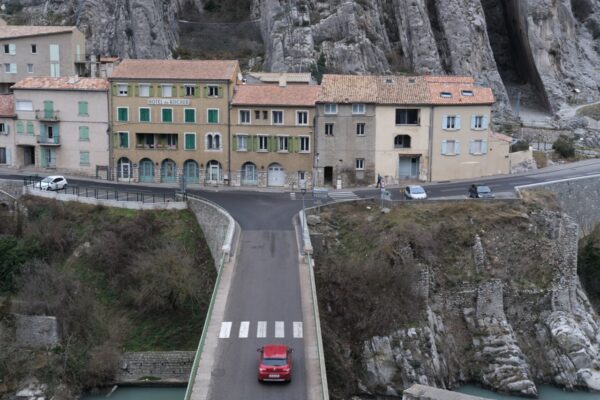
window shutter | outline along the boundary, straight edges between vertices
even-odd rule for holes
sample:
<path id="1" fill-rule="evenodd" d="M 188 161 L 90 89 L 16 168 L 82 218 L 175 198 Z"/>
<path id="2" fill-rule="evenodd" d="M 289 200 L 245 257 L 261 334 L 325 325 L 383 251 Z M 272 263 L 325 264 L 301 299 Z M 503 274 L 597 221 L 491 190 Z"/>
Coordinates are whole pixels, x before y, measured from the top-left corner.
<path id="1" fill-rule="evenodd" d="M 476 117 L 476 115 L 472 115 L 471 118 L 471 128 L 472 130 L 475 129 Z"/>
<path id="2" fill-rule="evenodd" d="M 455 129 L 459 130 L 460 128 L 461 130 L 461 117 L 460 115 L 456 115 L 455 118 Z"/>
<path id="3" fill-rule="evenodd" d="M 157 85 L 157 97 L 162 97 L 162 87 L 161 85 Z"/>
<path id="4" fill-rule="evenodd" d="M 300 138 L 298 137 L 294 137 L 290 139 L 294 140 L 293 141 L 293 152 L 295 153 L 299 152 L 299 150 L 300 142 L 299 144 Z"/>
<path id="5" fill-rule="evenodd" d="M 137 85 L 134 85 L 135 95 L 135 97 L 139 97 L 139 94 L 140 90 L 139 85 L 135 84 Z"/>
<path id="6" fill-rule="evenodd" d="M 113 84 L 112 87 L 112 94 L 113 96 L 117 96 L 118 92 L 118 88 L 116 84 Z"/>
<path id="7" fill-rule="evenodd" d="M 268 139 L 268 151 L 271 152 L 275 151 L 276 149 L 276 138 L 273 136 L 269 136 Z"/>
<path id="8" fill-rule="evenodd" d="M 489 118 L 487 116 L 483 116 L 482 128 L 484 129 L 488 129 L 489 125 Z"/>
<path id="9" fill-rule="evenodd" d="M 123 138 L 124 136 L 123 144 L 125 148 L 129 148 L 129 137 L 128 133 L 124 133 Z"/>
<path id="10" fill-rule="evenodd" d="M 442 141 L 441 154 L 445 155 L 446 153 L 447 155 L 447 141 L 445 140 Z"/>
<path id="11" fill-rule="evenodd" d="M 23 134 L 24 132 L 24 126 L 22 121 L 17 121 L 16 126 L 16 133 L 19 134 Z"/>
<path id="12" fill-rule="evenodd" d="M 154 95 L 154 87 L 153 85 L 149 85 L 148 91 L 148 95 L 149 97 L 153 97 Z"/>
<path id="13" fill-rule="evenodd" d="M 475 144 L 476 146 L 476 141 L 474 140 L 470 140 L 469 145 L 469 154 L 474 154 L 476 153 Z"/>
<path id="14" fill-rule="evenodd" d="M 201 97 L 200 94 L 200 88 L 197 86 L 195 86 L 194 91 L 194 97 Z"/>
<path id="15" fill-rule="evenodd" d="M 6 134 L 10 134 L 10 126 L 7 122 L 5 125 L 5 130 Z"/>
<path id="16" fill-rule="evenodd" d="M 132 97 L 133 95 L 133 89 L 134 91 L 133 85 L 129 84 L 127 86 L 128 97 Z"/>
<path id="17" fill-rule="evenodd" d="M 6 148 L 6 162 L 8 165 L 12 165 L 11 148 Z"/>
<path id="18" fill-rule="evenodd" d="M 11 55 L 15 55 L 16 53 L 16 45 L 14 44 L 9 44 L 9 52 Z"/>
<path id="19" fill-rule="evenodd" d="M 446 115 L 444 115 L 442 119 L 442 129 L 447 129 L 448 127 L 448 116 Z"/>
<path id="20" fill-rule="evenodd" d="M 487 154 L 488 149 L 487 148 L 487 142 L 488 144 L 487 140 L 483 140 L 482 142 L 482 146 L 481 150 L 482 154 Z"/>
<path id="21" fill-rule="evenodd" d="M 185 91 L 185 87 L 184 85 L 180 85 L 179 90 L 179 97 L 184 97 L 186 93 Z M 175 97 L 177 97 L 176 95 Z"/>
<path id="22" fill-rule="evenodd" d="M 455 153 L 456 155 L 460 155 L 461 154 L 460 141 L 456 140 L 455 143 Z"/>
<path id="23" fill-rule="evenodd" d="M 203 89 L 204 97 L 208 97 L 209 93 L 209 89 L 208 86 L 204 86 Z"/>
<path id="24" fill-rule="evenodd" d="M 219 86 L 218 89 L 219 87 L 218 91 L 219 89 L 219 96 L 217 97 L 224 97 L 224 86 Z"/>
<path id="25" fill-rule="evenodd" d="M 239 135 L 234 135 L 233 138 L 231 145 L 233 151 L 237 151 L 238 145 L 237 147 L 238 141 L 238 139 Z"/>

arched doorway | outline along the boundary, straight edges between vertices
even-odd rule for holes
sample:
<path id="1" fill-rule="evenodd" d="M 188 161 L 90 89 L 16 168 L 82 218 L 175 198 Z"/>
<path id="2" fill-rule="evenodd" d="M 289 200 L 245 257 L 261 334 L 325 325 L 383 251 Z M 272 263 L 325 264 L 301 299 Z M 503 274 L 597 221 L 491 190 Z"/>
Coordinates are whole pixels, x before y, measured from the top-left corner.
<path id="1" fill-rule="evenodd" d="M 268 166 L 268 186 L 284 186 L 285 180 L 285 173 L 284 169 L 279 163 L 274 163 Z"/>
<path id="2" fill-rule="evenodd" d="M 187 183 L 199 183 L 199 169 L 198 164 L 196 161 L 192 160 L 187 160 L 184 164 L 184 175 Z"/>
<path id="3" fill-rule="evenodd" d="M 254 186 L 258 184 L 258 179 L 257 168 L 255 164 L 251 162 L 247 162 L 242 165 L 241 176 L 241 184 L 243 185 Z"/>
<path id="4" fill-rule="evenodd" d="M 206 180 L 212 183 L 216 183 L 221 181 L 221 165 L 218 161 L 214 160 L 212 160 L 207 163 L 206 170 L 206 176 L 207 176 Z"/>
<path id="5" fill-rule="evenodd" d="M 117 165 L 117 179 L 120 179 L 127 180 L 131 179 L 131 162 L 127 157 L 123 157 L 118 160 Z"/>
<path id="6" fill-rule="evenodd" d="M 140 161 L 139 168 L 139 178 L 140 182 L 154 182 L 155 178 L 155 173 L 154 162 L 147 158 L 145 158 Z"/>
<path id="7" fill-rule="evenodd" d="M 176 164 L 173 160 L 169 159 L 165 159 L 161 165 L 161 183 L 175 183 L 177 179 L 177 173 Z"/>

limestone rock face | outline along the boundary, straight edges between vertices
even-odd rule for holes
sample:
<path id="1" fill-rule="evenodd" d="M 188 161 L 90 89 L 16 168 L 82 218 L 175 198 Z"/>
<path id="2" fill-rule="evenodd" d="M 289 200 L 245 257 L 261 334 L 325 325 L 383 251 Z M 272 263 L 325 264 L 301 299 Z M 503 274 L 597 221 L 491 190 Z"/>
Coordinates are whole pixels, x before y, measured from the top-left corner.
<path id="1" fill-rule="evenodd" d="M 538 243 L 528 251 L 533 258 L 539 257 L 535 251 L 549 253 L 544 260 L 544 271 L 551 271 L 547 286 L 534 288 L 515 285 L 511 277 L 480 282 L 463 282 L 457 289 L 441 292 L 435 288 L 437 278 L 435 270 L 428 269 L 418 284 L 427 303 L 426 313 L 418 326 L 392 331 L 389 335 L 374 337 L 364 342 L 362 354 L 364 377 L 357 385 L 366 395 L 394 395 L 416 383 L 447 388 L 464 381 L 476 381 L 497 391 L 531 397 L 538 396 L 535 381 L 550 382 L 570 389 L 581 388 L 600 391 L 600 320 L 594 311 L 581 287 L 577 274 L 578 227 L 570 217 L 549 211 L 539 211 L 527 215 L 531 231 L 547 239 L 543 249 Z M 488 249 L 494 254 L 493 244 L 476 237 L 473 249 L 474 265 L 464 267 L 479 271 L 485 267 L 484 259 L 498 267 L 503 260 L 489 258 Z"/>

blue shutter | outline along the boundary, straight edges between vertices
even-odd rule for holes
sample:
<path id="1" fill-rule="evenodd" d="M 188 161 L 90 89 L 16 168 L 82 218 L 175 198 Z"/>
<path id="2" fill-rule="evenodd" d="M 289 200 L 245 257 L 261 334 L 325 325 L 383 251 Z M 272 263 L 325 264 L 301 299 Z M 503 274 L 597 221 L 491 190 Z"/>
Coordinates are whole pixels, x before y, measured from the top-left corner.
<path id="1" fill-rule="evenodd" d="M 482 143 L 482 150 L 481 148 L 482 154 L 487 154 L 488 149 L 487 148 L 488 142 L 487 140 L 483 140 Z"/>
<path id="2" fill-rule="evenodd" d="M 455 143 L 455 153 L 456 155 L 460 155 L 461 151 L 460 146 L 460 141 L 456 140 Z"/>
<path id="3" fill-rule="evenodd" d="M 489 125 L 489 118 L 487 116 L 483 116 L 482 128 L 484 129 L 488 129 Z"/>
<path id="4" fill-rule="evenodd" d="M 460 130 L 461 128 L 461 117 L 460 115 L 456 115 L 455 118 L 455 128 L 456 130 Z"/>
<path id="5" fill-rule="evenodd" d="M 442 129 L 447 129 L 448 125 L 448 116 L 446 115 L 444 115 L 442 119 Z"/>
<path id="6" fill-rule="evenodd" d="M 447 155 L 447 141 L 445 140 L 442 141 L 441 154 L 445 155 L 446 153 Z"/>
<path id="7" fill-rule="evenodd" d="M 5 152 L 6 158 L 6 162 L 8 165 L 12 165 L 11 148 L 6 148 L 6 154 Z"/>
<path id="8" fill-rule="evenodd" d="M 475 129 L 476 117 L 477 117 L 476 115 L 472 115 L 471 118 L 471 129 L 473 130 Z"/>
<path id="9" fill-rule="evenodd" d="M 470 140 L 469 149 L 469 154 L 474 154 L 476 153 L 475 149 L 475 145 L 476 141 L 474 140 Z"/>

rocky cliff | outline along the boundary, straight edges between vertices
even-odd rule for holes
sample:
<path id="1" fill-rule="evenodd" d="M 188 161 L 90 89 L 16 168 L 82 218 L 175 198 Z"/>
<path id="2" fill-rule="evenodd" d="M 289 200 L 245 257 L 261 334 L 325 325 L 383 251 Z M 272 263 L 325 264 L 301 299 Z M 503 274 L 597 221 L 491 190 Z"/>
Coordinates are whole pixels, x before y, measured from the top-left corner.
<path id="1" fill-rule="evenodd" d="M 600 0 L 285 0 L 176 0 L 4 0 L 13 12 L 9 17 L 13 22 L 42 23 L 76 23 L 90 39 L 89 51 L 102 54 L 114 54 L 124 57 L 162 58 L 170 56 L 175 48 L 184 44 L 183 55 L 207 57 L 225 55 L 247 59 L 248 65 L 273 71 L 308 71 L 320 56 L 324 58 L 327 72 L 380 73 L 406 72 L 474 75 L 481 83 L 492 86 L 496 95 L 498 116 L 504 118 L 514 115 L 511 105 L 518 101 L 525 106 L 554 113 L 566 105 L 599 100 L 600 64 Z M 255 39 L 253 22 L 258 21 L 264 55 L 259 56 L 256 47 L 262 44 Z M 201 39 L 213 42 L 212 32 L 225 33 L 208 47 Z M 218 43 L 231 51 L 220 50 Z M 179 32 L 185 32 L 180 42 Z"/>
<path id="2" fill-rule="evenodd" d="M 600 391 L 600 321 L 581 287 L 577 273 L 578 226 L 572 219 L 561 213 L 517 204 L 468 204 L 407 205 L 383 215 L 364 206 L 342 206 L 339 210 L 323 212 L 313 230 L 317 232 L 317 283 L 328 363 L 328 374 L 334 397 L 339 398 L 353 394 L 398 396 L 414 382 L 450 389 L 463 382 L 477 382 L 498 391 L 535 397 L 537 383 L 548 382 L 570 389 L 581 388 Z M 353 384 L 339 384 L 342 376 L 354 377 Z M 360 276 L 360 283 L 356 285 L 351 282 Z M 374 321 L 382 318 L 388 321 L 382 324 Z"/>

